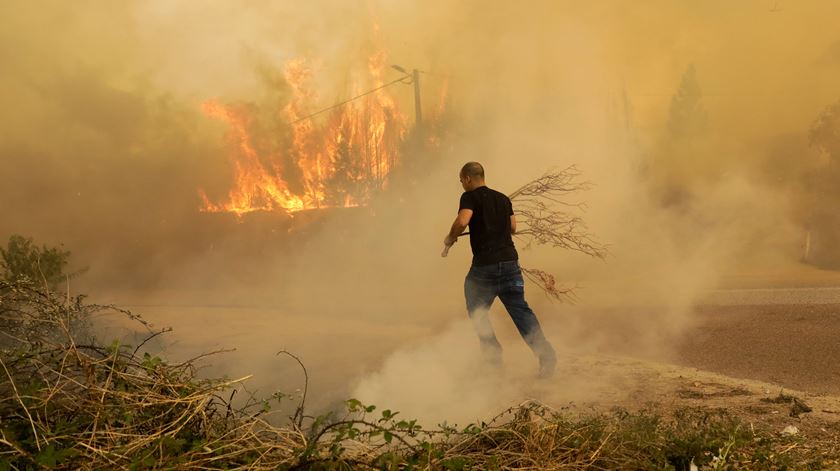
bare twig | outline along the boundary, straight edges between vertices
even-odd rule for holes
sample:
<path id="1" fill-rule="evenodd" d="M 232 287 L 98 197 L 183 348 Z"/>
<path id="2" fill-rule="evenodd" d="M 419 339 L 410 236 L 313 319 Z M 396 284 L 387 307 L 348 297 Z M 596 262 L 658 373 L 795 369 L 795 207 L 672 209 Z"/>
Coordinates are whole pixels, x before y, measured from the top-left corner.
<path id="1" fill-rule="evenodd" d="M 36 447 L 39 451 L 41 450 L 40 439 L 32 416 L 27 406 L 23 402 L 14 380 L 5 363 L 0 358 L 0 364 L 3 368 L 8 378 L 14 392 L 15 398 L 28 418 L 35 440 Z"/>
<path id="2" fill-rule="evenodd" d="M 668 421 L 656 416 L 623 412 L 575 419 L 532 400 L 512 407 L 486 422 L 459 429 L 447 425 L 425 430 L 413 421 L 394 419 L 395 413 L 384 413 L 377 419 L 364 417 L 373 407 L 349 407 L 351 413 L 364 411 L 361 417 L 320 416 L 303 430 L 303 408 L 308 386 L 308 372 L 302 401 L 290 425 L 273 426 L 267 413 L 251 414 L 252 402 L 237 410 L 231 403 L 248 376 L 232 380 L 197 378 L 189 364 L 174 365 L 136 356 L 137 349 L 82 344 L 66 339 L 34 334 L 21 337 L 22 344 L 0 350 L 0 365 L 9 381 L 0 381 L 0 462 L 12 469 L 126 469 L 134 466 L 152 469 L 365 469 L 571 469 L 662 469 L 673 465 L 672 457 L 710 461 L 706 448 L 741 434 L 726 464 L 739 469 L 753 469 L 750 450 L 772 469 L 782 463 L 798 469 L 817 460 L 837 460 L 839 452 L 833 444 L 831 449 L 779 441 L 778 434 L 759 435 L 705 414 L 696 417 L 684 416 Z M 0 284 L 0 314 L 17 313 L 27 321 L 43 318 L 41 324 L 69 336 L 74 332 L 62 324 L 88 308 L 78 303 L 70 306 L 72 316 L 58 310 L 64 299 L 19 286 Z M 679 445 L 703 440 L 701 448 Z M 284 352 L 292 357 L 303 367 L 300 357 Z"/>
<path id="3" fill-rule="evenodd" d="M 585 203 L 569 201 L 570 196 L 591 188 L 593 184 L 580 180 L 581 174 L 575 165 L 558 170 L 551 170 L 540 177 L 524 185 L 509 195 L 514 207 L 518 227 L 515 237 L 527 247 L 534 243 L 579 252 L 595 258 L 604 259 L 608 249 L 590 235 L 582 218 L 571 211 L 579 212 L 586 211 Z M 558 301 L 574 302 L 574 289 L 570 287 L 559 287 L 554 276 L 540 269 L 522 267 L 523 274 L 538 286 L 550 297 Z"/>
<path id="4" fill-rule="evenodd" d="M 278 351 L 276 355 L 284 354 L 294 359 L 300 366 L 304 374 L 305 382 L 302 396 L 298 406 L 292 418 L 291 417 L 292 423 L 296 424 L 299 429 L 301 429 L 303 425 L 305 401 L 308 390 L 309 376 L 304 364 L 299 357 L 292 353 L 285 350 Z"/>
<path id="5" fill-rule="evenodd" d="M 141 342 L 137 346 L 132 353 L 132 355 L 136 355 L 141 348 L 149 341 L 156 337 L 165 333 L 171 332 L 173 329 L 170 327 L 169 327 L 156 331 L 149 335 Z"/>
<path id="6" fill-rule="evenodd" d="M 579 216 L 572 214 L 570 210 L 582 211 L 586 209 L 585 204 L 567 201 L 569 196 L 592 188 L 592 183 L 578 181 L 581 175 L 574 165 L 561 170 L 553 170 L 519 188 L 508 196 L 514 204 L 518 224 L 522 224 L 524 228 L 517 230 L 516 237 L 528 246 L 532 243 L 577 251 L 593 257 L 604 259 L 607 248 L 598 242 L 588 233 L 583 219 Z"/>
<path id="7" fill-rule="evenodd" d="M 556 282 L 554 276 L 542 270 L 524 267 L 521 267 L 522 272 L 527 278 L 538 286 L 550 297 L 558 301 L 566 301 L 571 302 L 575 300 L 573 288 L 559 287 Z"/>

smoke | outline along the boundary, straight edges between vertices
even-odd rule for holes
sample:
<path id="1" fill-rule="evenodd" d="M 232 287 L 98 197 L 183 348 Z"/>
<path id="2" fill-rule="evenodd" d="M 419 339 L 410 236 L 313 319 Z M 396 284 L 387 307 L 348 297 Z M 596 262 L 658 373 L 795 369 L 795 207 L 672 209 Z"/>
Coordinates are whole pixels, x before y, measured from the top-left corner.
<path id="1" fill-rule="evenodd" d="M 477 343 L 465 326 L 461 284 L 470 259 L 467 244 L 457 244 L 447 260 L 437 257 L 460 191 L 455 175 L 463 162 L 476 159 L 486 165 L 489 186 L 508 193 L 550 168 L 576 164 L 595 188 L 574 197 L 588 205 L 585 217 L 592 233 L 611 248 L 606 262 L 545 247 L 519 247 L 523 265 L 541 268 L 578 287 L 576 306 L 553 305 L 531 285 L 527 294 L 551 341 L 570 356 L 606 353 L 661 357 L 692 322 L 692 306 L 727 273 L 742 268 L 796 262 L 799 256 L 808 170 L 821 167 L 819 152 L 807 145 L 807 131 L 818 114 L 837 99 L 838 43 L 830 2 L 780 3 L 780 12 L 766 1 L 683 3 L 668 2 L 532 2 L 527 5 L 382 0 L 369 2 L 270 3 L 184 2 L 5 2 L 0 21 L 0 98 L 0 154 L 4 163 L 0 188 L 0 238 L 18 232 L 48 244 L 62 243 L 73 252 L 72 268 L 91 267 L 72 287 L 116 302 L 170 305 L 146 310 L 159 323 L 176 325 L 175 354 L 228 345 L 240 350 L 215 365 L 223 371 L 259 372 L 260 386 L 273 385 L 297 374 L 266 359 L 282 348 L 297 351 L 310 366 L 316 405 L 323 406 L 352 393 L 389 406 L 392 401 L 433 420 L 486 414 L 525 395 L 535 364 L 503 311 L 493 308 L 493 321 L 511 356 L 504 385 L 490 375 L 473 373 Z M 437 155 L 412 155 L 423 161 L 366 208 L 286 217 L 280 214 L 201 214 L 198 189 L 222 198 L 233 184 L 226 125 L 202 114 L 200 104 L 207 100 L 257 107 L 287 99 L 281 64 L 296 57 L 310 57 L 324 107 L 348 97 L 351 71 L 366 68 L 370 51 L 381 47 L 393 63 L 420 69 L 424 111 L 433 110 L 443 90 L 448 90 L 447 138 Z M 400 84 L 390 89 L 407 117 L 413 116 L 412 88 Z M 591 390 L 581 382 L 566 386 L 564 400 Z M 174 308 L 175 304 L 228 306 L 221 308 Z M 469 402 L 445 403 L 479 389 Z M 680 132 L 668 124 L 688 113 Z"/>

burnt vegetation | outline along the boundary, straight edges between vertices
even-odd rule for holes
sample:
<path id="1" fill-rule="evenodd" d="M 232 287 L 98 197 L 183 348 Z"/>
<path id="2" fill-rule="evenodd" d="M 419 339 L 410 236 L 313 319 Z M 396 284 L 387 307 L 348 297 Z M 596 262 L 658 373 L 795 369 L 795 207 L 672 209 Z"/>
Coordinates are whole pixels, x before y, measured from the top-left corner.
<path id="1" fill-rule="evenodd" d="M 203 356 L 175 363 L 152 352 L 153 339 L 168 330 L 155 330 L 140 317 L 120 308 L 86 303 L 83 297 L 62 295 L 25 277 L 9 278 L 8 267 L 0 286 L 0 318 L 4 323 L 0 360 L 0 469 L 444 469 L 689 469 L 691 463 L 711 469 L 772 469 L 807 466 L 821 468 L 826 452 L 797 446 L 797 438 L 780 436 L 742 423 L 722 410 L 681 409 L 663 416 L 652 407 L 636 411 L 616 410 L 578 415 L 531 401 L 511 407 L 490 420 L 462 426 L 443 424 L 428 428 L 394 410 L 381 410 L 353 399 L 346 401 L 342 410 L 316 416 L 305 413 L 307 381 L 301 395 L 274 394 L 262 399 L 248 393 L 243 384 L 250 378 L 203 378 L 197 373 Z M 92 316 L 118 315 L 146 333 L 136 344 L 98 341 L 92 334 Z M 304 364 L 290 352 L 278 352 L 297 360 L 306 375 Z"/>

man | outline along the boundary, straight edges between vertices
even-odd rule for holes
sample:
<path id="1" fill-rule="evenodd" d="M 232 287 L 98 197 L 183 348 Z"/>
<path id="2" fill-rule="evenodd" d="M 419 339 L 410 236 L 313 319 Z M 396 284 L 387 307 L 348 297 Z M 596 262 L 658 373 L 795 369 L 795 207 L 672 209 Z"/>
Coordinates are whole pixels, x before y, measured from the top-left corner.
<path id="1" fill-rule="evenodd" d="M 540 377 L 546 378 L 553 374 L 556 362 L 556 353 L 544 336 L 538 320 L 524 298 L 524 282 L 512 236 L 516 231 L 516 220 L 510 199 L 506 195 L 486 187 L 484 169 L 478 162 L 467 162 L 460 171 L 460 181 L 465 191 L 461 196 L 458 214 L 444 241 L 443 257 L 468 226 L 473 256 L 472 264 L 465 280 L 465 294 L 468 313 L 473 322 L 481 343 L 482 351 L 490 364 L 501 365 L 501 346 L 494 333 L 488 317 L 488 310 L 496 297 L 500 298 L 521 335 L 540 361 Z"/>

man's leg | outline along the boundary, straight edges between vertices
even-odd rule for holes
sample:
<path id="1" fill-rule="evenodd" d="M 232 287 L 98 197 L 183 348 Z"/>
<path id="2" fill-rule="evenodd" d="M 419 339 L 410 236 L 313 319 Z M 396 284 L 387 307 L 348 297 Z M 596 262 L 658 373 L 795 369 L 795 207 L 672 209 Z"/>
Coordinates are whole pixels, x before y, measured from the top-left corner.
<path id="1" fill-rule="evenodd" d="M 502 348 L 496 337 L 488 316 L 489 310 L 496 296 L 495 283 L 481 275 L 480 271 L 471 268 L 465 280 L 464 288 L 468 314 L 479 337 L 482 353 L 487 362 L 496 366 L 500 366 L 502 361 L 501 356 Z"/>
<path id="2" fill-rule="evenodd" d="M 547 377 L 552 376 L 556 362 L 556 353 L 545 337 L 537 317 L 529 306 L 524 297 L 524 280 L 517 263 L 515 268 L 503 274 L 499 296 L 521 335 L 540 361 L 540 376 Z"/>

